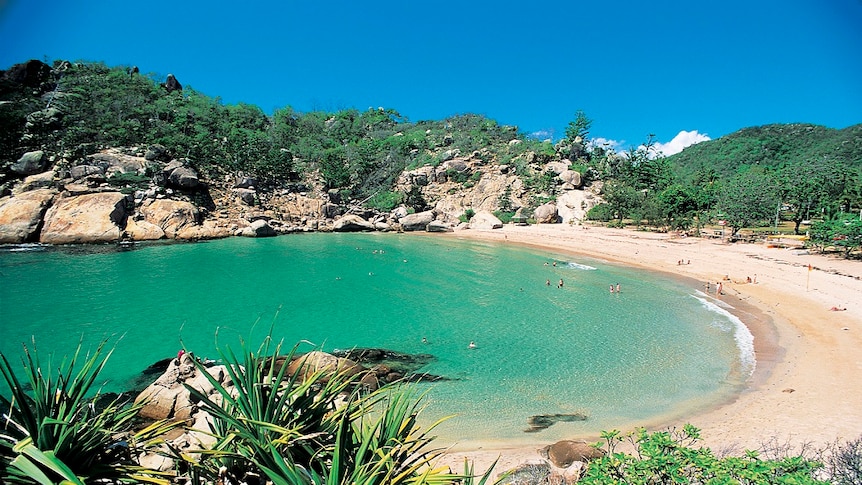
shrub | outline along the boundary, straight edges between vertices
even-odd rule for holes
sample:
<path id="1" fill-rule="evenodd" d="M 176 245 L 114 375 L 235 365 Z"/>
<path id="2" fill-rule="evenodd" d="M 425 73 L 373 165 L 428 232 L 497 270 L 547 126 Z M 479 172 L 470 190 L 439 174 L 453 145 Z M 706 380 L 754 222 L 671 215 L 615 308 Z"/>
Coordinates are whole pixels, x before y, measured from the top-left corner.
<path id="1" fill-rule="evenodd" d="M 472 209 L 467 208 L 465 211 L 459 218 L 460 221 L 465 223 L 470 221 L 473 217 L 475 215 L 475 211 Z"/>
<path id="2" fill-rule="evenodd" d="M 386 191 L 376 193 L 366 202 L 366 206 L 384 212 L 389 212 L 402 203 L 405 199 L 404 194 L 400 192 Z"/>
<path id="3" fill-rule="evenodd" d="M 606 203 L 601 203 L 591 208 L 586 214 L 586 218 L 589 220 L 604 222 L 610 221 L 613 217 L 611 206 Z"/>
<path id="4" fill-rule="evenodd" d="M 515 214 L 515 211 L 495 211 L 493 214 L 505 224 L 510 223 Z"/>
<path id="5" fill-rule="evenodd" d="M 608 449 L 606 455 L 589 463 L 584 475 L 579 482 L 586 485 L 629 483 L 636 484 L 659 483 L 721 483 L 754 484 L 786 483 L 801 484 L 827 484 L 813 477 L 822 465 L 803 456 L 792 456 L 775 459 L 764 459 L 755 451 L 746 451 L 744 456 L 719 458 L 708 448 L 694 447 L 700 439 L 700 430 L 687 424 L 682 430 L 661 431 L 649 433 L 642 428 L 626 436 L 621 435 L 619 431 L 603 432 L 602 437 Z M 627 441 L 635 450 L 633 455 L 617 452 L 617 445 Z"/>

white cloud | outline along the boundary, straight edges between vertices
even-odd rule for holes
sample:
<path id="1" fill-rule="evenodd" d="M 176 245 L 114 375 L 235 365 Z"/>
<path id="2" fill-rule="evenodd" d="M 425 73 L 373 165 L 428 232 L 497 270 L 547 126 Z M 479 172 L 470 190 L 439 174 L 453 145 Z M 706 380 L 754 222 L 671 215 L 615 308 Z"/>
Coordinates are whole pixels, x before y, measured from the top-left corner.
<path id="1" fill-rule="evenodd" d="M 554 134 L 553 130 L 540 130 L 530 133 L 528 136 L 531 138 L 538 140 L 552 140 Z"/>
<path id="2" fill-rule="evenodd" d="M 593 138 L 588 141 L 587 145 L 592 148 L 596 148 L 596 147 L 605 149 L 606 151 L 610 151 L 618 153 L 625 151 L 623 147 L 624 141 L 613 140 L 599 137 L 597 138 Z"/>
<path id="3" fill-rule="evenodd" d="M 692 131 L 680 131 L 669 143 L 655 143 L 654 149 L 666 156 L 672 155 L 680 152 L 687 147 L 701 142 L 711 140 L 711 138 L 705 134 L 701 134 L 694 130 Z"/>

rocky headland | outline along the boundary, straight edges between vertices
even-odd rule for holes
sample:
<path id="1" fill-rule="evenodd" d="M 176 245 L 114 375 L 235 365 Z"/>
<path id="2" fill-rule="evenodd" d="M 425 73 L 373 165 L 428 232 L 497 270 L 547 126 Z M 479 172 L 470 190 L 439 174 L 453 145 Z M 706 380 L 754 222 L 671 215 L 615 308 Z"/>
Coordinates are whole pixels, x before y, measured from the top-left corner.
<path id="1" fill-rule="evenodd" d="M 509 167 L 484 160 L 481 152 L 462 157 L 455 153 L 439 166 L 427 166 L 401 173 L 395 189 L 405 192 L 418 189 L 430 206 L 421 211 L 402 205 L 387 213 L 363 207 L 361 201 L 341 200 L 336 192 L 323 190 L 323 185 L 314 179 L 280 188 L 262 187 L 257 180 L 241 173 L 200 175 L 187 160 L 171 158 L 163 145 L 146 147 L 110 148 L 74 160 L 41 151 L 24 153 L 11 168 L 6 185 L 8 194 L 0 199 L 0 243 L 80 244 L 169 239 L 196 240 L 234 236 L 261 237 L 308 231 L 419 231 L 442 232 L 469 227 L 501 228 L 502 223 L 493 213 L 501 209 L 501 194 L 508 193 L 508 203 L 516 210 L 527 206 L 531 194 Z M 582 219 L 586 211 L 601 200 L 598 184 L 585 189 L 579 174 L 568 169 L 568 160 L 542 162 L 534 153 L 531 164 L 536 170 L 552 174 L 562 190 L 554 202 L 541 205 L 532 212 L 537 221 L 570 223 Z M 454 180 L 455 173 L 478 181 L 470 187 Z M 473 214 L 468 223 L 460 220 L 468 210 Z"/>

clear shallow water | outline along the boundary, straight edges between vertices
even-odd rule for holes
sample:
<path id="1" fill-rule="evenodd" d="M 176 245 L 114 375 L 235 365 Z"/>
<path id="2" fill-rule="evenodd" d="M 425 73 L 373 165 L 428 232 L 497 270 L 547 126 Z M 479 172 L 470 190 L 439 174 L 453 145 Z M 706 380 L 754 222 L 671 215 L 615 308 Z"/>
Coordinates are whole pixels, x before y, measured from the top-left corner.
<path id="1" fill-rule="evenodd" d="M 430 385 L 424 417 L 429 421 L 456 413 L 436 431 L 445 442 L 546 441 L 629 426 L 719 401 L 737 390 L 754 366 L 750 335 L 735 317 L 683 283 L 600 261 L 490 243 L 392 234 L 311 234 L 266 239 L 235 238 L 194 244 L 155 244 L 124 252 L 89 247 L 0 249 L 0 351 L 16 360 L 22 345 L 34 336 L 41 352 L 71 353 L 81 337 L 89 344 L 114 335 L 120 340 L 104 374 L 107 390 L 121 390 L 147 365 L 175 354 L 182 344 L 200 356 L 214 356 L 215 340 L 238 349 L 240 336 L 258 344 L 269 328 L 289 346 L 303 339 L 302 350 L 379 346 L 403 352 L 434 354 L 438 359 L 422 371 L 458 379 Z M 538 433 L 524 433 L 529 415 L 586 412 L 588 421 L 558 424 Z M 610 294 L 607 286 L 620 282 L 622 294 Z"/>

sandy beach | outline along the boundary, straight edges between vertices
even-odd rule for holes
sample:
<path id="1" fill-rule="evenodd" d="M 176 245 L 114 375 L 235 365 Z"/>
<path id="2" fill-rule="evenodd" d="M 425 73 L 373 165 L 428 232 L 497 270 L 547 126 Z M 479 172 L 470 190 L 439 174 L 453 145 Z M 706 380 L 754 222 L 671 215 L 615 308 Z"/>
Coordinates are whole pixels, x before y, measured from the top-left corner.
<path id="1" fill-rule="evenodd" d="M 788 247 L 771 247 L 765 244 L 725 243 L 719 239 L 687 238 L 675 235 L 588 226 L 553 225 L 507 226 L 500 230 L 459 230 L 448 237 L 490 240 L 594 257 L 697 281 L 702 289 L 710 281 L 714 296 L 730 306 L 753 334 L 757 364 L 745 390 L 732 401 L 672 422 L 648 425 L 652 429 L 665 429 L 690 423 L 702 430 L 703 444 L 717 451 L 735 451 L 760 448 L 770 441 L 798 446 L 805 444 L 820 446 L 833 442 L 850 440 L 862 436 L 862 263 Z M 457 470 L 462 469 L 464 457 L 474 461 L 477 470 L 484 469 L 499 457 L 497 470 L 502 471 L 540 458 L 537 451 L 543 444 L 531 447 L 464 450 L 452 451 L 443 461 Z M 715 296 L 715 284 L 721 281 L 724 295 Z"/>

